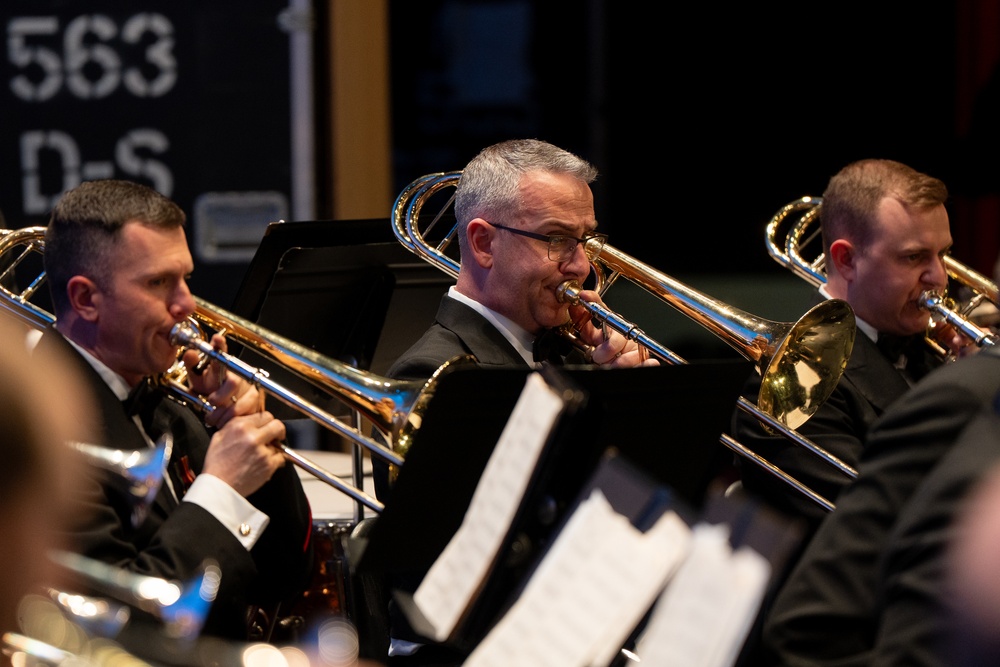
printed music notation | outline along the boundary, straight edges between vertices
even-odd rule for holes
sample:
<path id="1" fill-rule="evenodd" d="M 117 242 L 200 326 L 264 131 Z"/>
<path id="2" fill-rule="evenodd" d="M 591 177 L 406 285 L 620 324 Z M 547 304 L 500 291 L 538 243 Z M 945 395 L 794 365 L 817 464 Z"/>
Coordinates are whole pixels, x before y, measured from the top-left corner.
<path id="1" fill-rule="evenodd" d="M 599 490 L 595 489 L 573 514 L 512 608 L 479 645 L 466 663 L 466 667 L 489 667 L 516 664 L 522 667 L 561 665 L 608 665 L 660 592 L 671 574 L 686 556 L 691 530 L 673 511 L 662 514 L 655 524 L 644 533 L 615 511 Z"/>
<path id="2" fill-rule="evenodd" d="M 424 578 L 413 597 L 416 606 L 434 629 L 436 639 L 443 642 L 450 636 L 489 573 L 526 491 L 543 449 L 564 405 L 560 397 L 537 372 L 528 376 L 525 385 L 483 473 L 461 526 Z"/>
<path id="3" fill-rule="evenodd" d="M 752 549 L 743 547 L 732 550 L 729 541 L 729 528 L 725 525 L 698 524 L 694 529 L 690 552 L 658 601 L 651 618 L 634 651 L 643 660 L 653 665 L 696 667 L 725 667 L 734 664 L 755 618 L 770 578 L 771 568 L 769 561 Z"/>

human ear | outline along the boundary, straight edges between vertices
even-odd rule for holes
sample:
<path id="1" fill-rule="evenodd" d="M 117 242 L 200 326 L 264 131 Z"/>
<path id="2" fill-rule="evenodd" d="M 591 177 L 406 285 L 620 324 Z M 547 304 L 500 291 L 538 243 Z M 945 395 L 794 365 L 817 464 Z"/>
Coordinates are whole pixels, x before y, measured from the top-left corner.
<path id="1" fill-rule="evenodd" d="M 492 242 L 494 233 L 492 226 L 480 217 L 470 221 L 466 228 L 466 237 L 472 260 L 482 268 L 491 268 L 493 264 Z"/>
<path id="2" fill-rule="evenodd" d="M 828 273 L 831 269 L 838 273 L 844 280 L 849 281 L 853 280 L 856 272 L 856 252 L 851 242 L 845 239 L 838 239 L 831 244 L 827 261 Z"/>
<path id="3" fill-rule="evenodd" d="M 82 319 L 92 322 L 97 320 L 100 306 L 103 300 L 103 294 L 93 280 L 84 276 L 76 275 L 69 279 L 67 286 L 67 294 L 70 306 Z"/>

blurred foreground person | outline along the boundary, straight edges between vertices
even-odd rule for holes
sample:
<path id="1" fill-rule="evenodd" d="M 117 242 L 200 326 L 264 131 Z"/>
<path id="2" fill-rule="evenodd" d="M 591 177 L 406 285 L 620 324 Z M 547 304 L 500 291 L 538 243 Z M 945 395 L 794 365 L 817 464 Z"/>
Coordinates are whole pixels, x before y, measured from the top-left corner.
<path id="1" fill-rule="evenodd" d="M 5 460 L 0 469 L 0 629 L 0 633 L 18 631 L 16 612 L 18 604 L 27 593 L 37 593 L 45 586 L 55 584 L 56 572 L 46 553 L 53 549 L 67 546 L 60 539 L 71 515 L 80 510 L 71 503 L 73 491 L 80 484 L 81 464 L 67 443 L 71 433 L 86 434 L 90 409 L 87 390 L 69 367 L 67 359 L 57 356 L 39 355 L 29 356 L 25 343 L 26 329 L 0 315 L 0 418 L 0 440 Z"/>

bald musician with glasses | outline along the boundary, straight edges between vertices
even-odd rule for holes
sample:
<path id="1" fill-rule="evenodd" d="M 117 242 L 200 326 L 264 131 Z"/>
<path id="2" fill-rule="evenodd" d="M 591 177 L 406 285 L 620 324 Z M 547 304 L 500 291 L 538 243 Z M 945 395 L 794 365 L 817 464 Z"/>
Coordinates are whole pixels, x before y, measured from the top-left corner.
<path id="1" fill-rule="evenodd" d="M 457 188 L 455 210 L 458 221 L 461 268 L 457 282 L 442 300 L 433 325 L 389 370 L 390 377 L 414 379 L 427 377 L 448 360 L 460 355 L 473 355 L 481 367 L 531 367 L 542 362 L 586 361 L 582 355 L 562 346 L 549 347 L 550 331 L 572 320 L 584 342 L 594 347 L 589 361 L 602 367 L 619 368 L 657 364 L 638 345 L 615 332 L 594 326 L 586 309 L 561 302 L 557 294 L 558 287 L 569 280 L 582 284 L 590 272 L 590 261 L 598 257 L 608 237 L 598 232 L 590 185 L 598 171 L 584 160 L 560 148 L 539 140 L 512 140 L 485 148 L 465 168 Z M 584 300 L 600 301 L 595 291 L 583 291 Z"/>

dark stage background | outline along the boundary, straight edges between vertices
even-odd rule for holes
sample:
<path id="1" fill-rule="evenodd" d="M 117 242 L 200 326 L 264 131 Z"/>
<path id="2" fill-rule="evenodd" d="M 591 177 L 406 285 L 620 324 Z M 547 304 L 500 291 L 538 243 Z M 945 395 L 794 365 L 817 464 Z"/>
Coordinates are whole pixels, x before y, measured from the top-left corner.
<path id="1" fill-rule="evenodd" d="M 895 158 L 947 181 L 956 257 L 989 275 L 1000 248 L 1000 167 L 997 162 L 1000 5 L 987 1 L 798 3 L 791 8 L 763 3 L 666 3 L 649 7 L 603 0 L 389 0 L 393 192 L 425 173 L 461 168 L 482 146 L 511 137 L 537 137 L 561 145 L 592 161 L 602 173 L 594 187 L 599 220 L 615 246 L 709 294 L 764 317 L 786 320 L 800 312 L 806 285 L 768 258 L 762 233 L 777 208 L 801 195 L 820 195 L 830 175 L 851 160 L 869 157 Z M 192 284 L 196 293 L 224 306 L 232 303 L 264 224 L 288 215 L 294 173 L 290 141 L 288 0 L 185 2 L 105 0 L 10 0 L 0 11 L 6 42 L 0 115 L 0 204 L 10 227 L 44 223 L 50 203 L 77 180 L 105 175 L 132 178 L 164 189 L 189 212 L 196 269 Z M 333 0 L 314 2 L 316 137 L 326 136 L 329 68 L 324 28 Z M 325 219 L 333 179 L 317 167 L 317 219 Z"/>
<path id="2" fill-rule="evenodd" d="M 562 145 L 593 161 L 603 173 L 594 187 L 599 218 L 614 245 L 668 272 L 769 273 L 782 270 L 764 252 L 763 227 L 778 207 L 802 195 L 820 195 L 829 177 L 849 161 L 872 156 L 897 159 L 945 180 L 949 184 L 956 256 L 990 274 L 998 251 L 996 77 L 998 10 L 988 2 L 797 3 L 791 7 L 761 3 L 670 3 L 651 9 L 604 0 L 584 2 L 392 2 L 395 175 L 400 187 L 421 173 L 461 167 L 481 146 L 510 137 L 533 136 Z"/>

